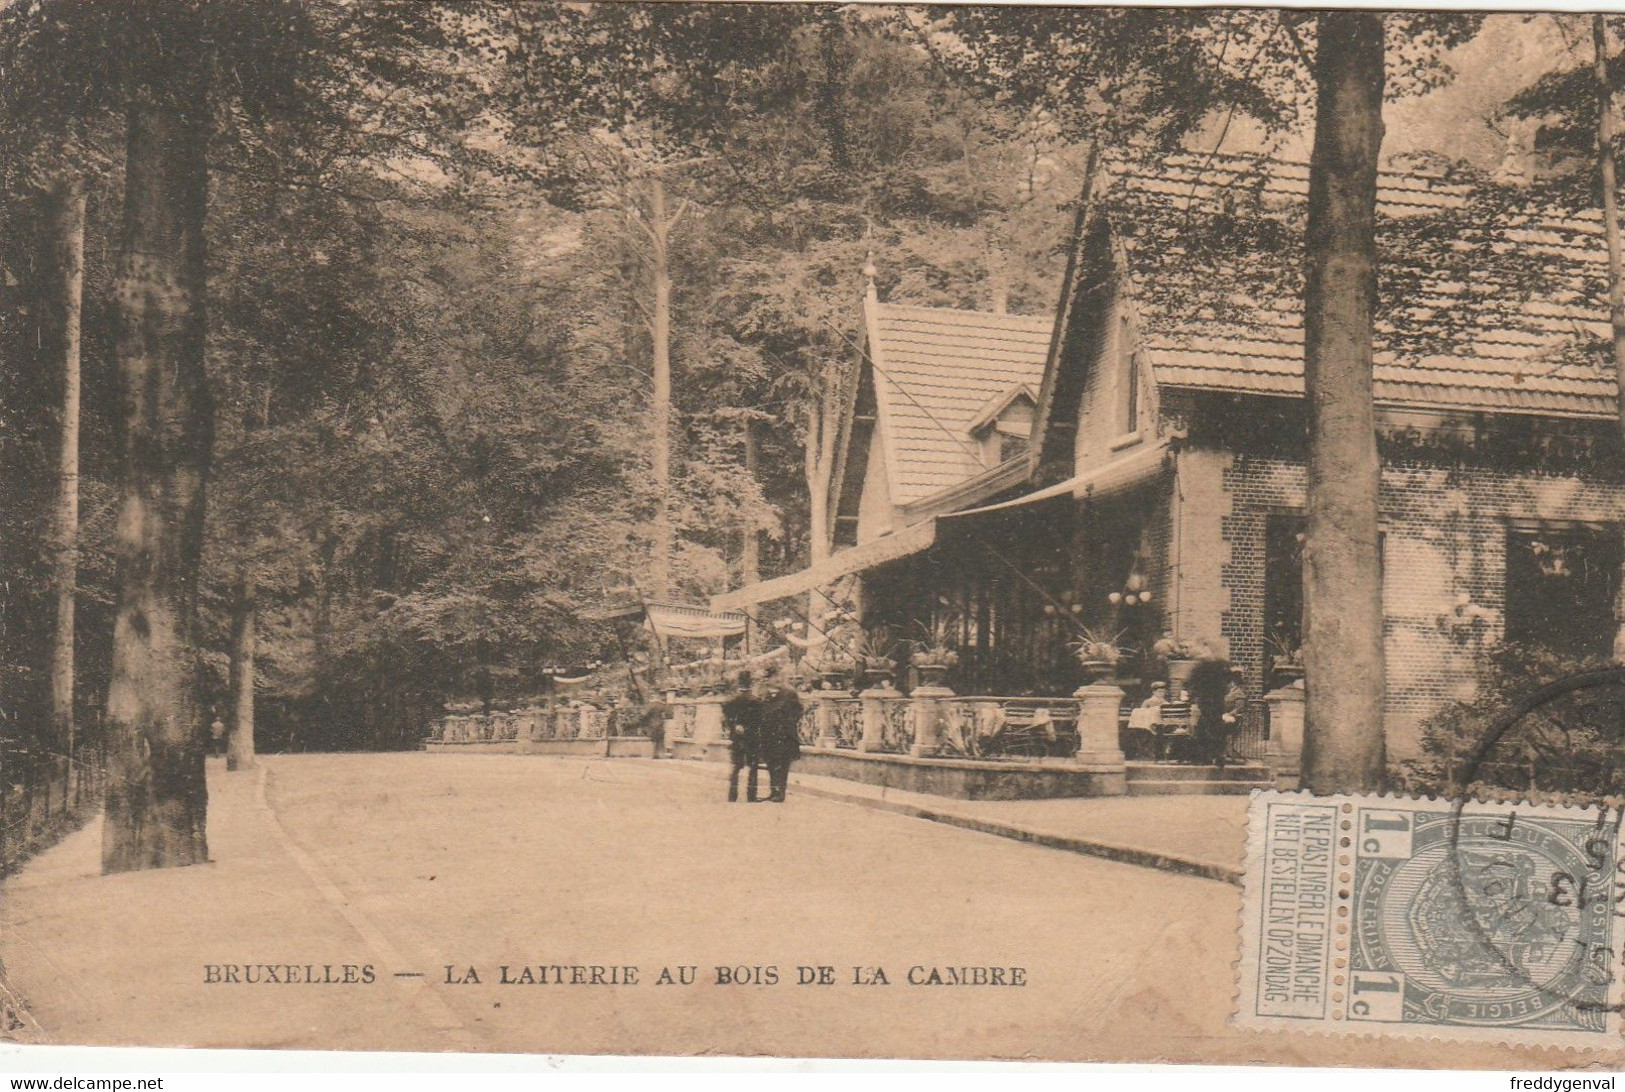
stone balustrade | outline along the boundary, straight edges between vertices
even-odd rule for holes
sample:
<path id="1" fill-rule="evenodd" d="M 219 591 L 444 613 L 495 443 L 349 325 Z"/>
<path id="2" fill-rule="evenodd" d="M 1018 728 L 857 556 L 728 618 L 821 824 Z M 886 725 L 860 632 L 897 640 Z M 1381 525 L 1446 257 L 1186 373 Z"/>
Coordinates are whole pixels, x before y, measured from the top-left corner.
<path id="1" fill-rule="evenodd" d="M 590 702 L 572 699 L 560 703 L 483 713 L 452 714 L 443 718 L 433 727 L 429 740 L 434 743 L 453 744 L 543 742 L 579 740 L 601 740 L 618 735 L 618 710 Z"/>
<path id="2" fill-rule="evenodd" d="M 920 686 L 907 697 L 884 683 L 855 695 L 835 689 L 805 693 L 798 733 L 804 748 L 929 759 L 1073 759 L 1074 763 L 1109 778 L 1120 776 L 1125 762 L 1116 742 L 1122 693 L 1115 685 L 1097 683 L 1068 698 L 1020 698 L 989 696 L 959 696 L 943 686 Z M 617 736 L 617 711 L 589 701 L 573 698 L 515 710 L 447 715 L 435 727 L 431 742 L 447 744 L 515 744 L 602 740 Z M 677 757 L 705 757 L 727 752 L 728 735 L 721 708 L 727 695 L 667 693 L 666 750 Z M 1275 721 L 1290 723 L 1290 714 L 1272 714 Z M 1272 738 L 1288 739 L 1277 731 Z"/>
<path id="3" fill-rule="evenodd" d="M 1120 771 L 1124 761 L 1117 745 L 1119 690 L 1113 686 L 1083 697 L 1059 698 L 959 697 L 946 687 L 918 687 L 907 697 L 888 686 L 873 687 L 854 696 L 844 691 L 823 690 L 802 694 L 804 708 L 798 731 L 803 746 L 925 758 L 1010 758 L 1071 757 L 1091 767 Z M 1094 717 L 1088 734 L 1079 728 L 1080 714 Z"/>
<path id="4" fill-rule="evenodd" d="M 702 757 L 715 752 L 725 751 L 728 745 L 728 733 L 721 709 L 728 695 L 716 694 L 681 695 L 668 693 L 666 702 L 671 711 L 666 730 L 666 747 L 668 752 L 677 757 Z"/>

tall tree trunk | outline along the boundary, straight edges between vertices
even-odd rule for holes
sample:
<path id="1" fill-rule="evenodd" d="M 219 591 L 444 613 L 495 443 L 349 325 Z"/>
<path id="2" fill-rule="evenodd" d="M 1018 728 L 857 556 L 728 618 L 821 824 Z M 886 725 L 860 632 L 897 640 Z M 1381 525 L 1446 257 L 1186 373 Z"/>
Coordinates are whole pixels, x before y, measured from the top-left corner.
<path id="1" fill-rule="evenodd" d="M 822 416 L 820 404 L 816 401 L 809 401 L 807 426 L 804 438 L 804 479 L 809 496 L 809 566 L 816 565 L 828 557 L 830 543 L 826 531 L 827 521 L 827 489 L 821 487 L 821 446 Z M 807 594 L 806 618 L 809 625 L 809 636 L 824 628 L 821 621 L 824 612 L 822 592 L 815 588 Z"/>
<path id="2" fill-rule="evenodd" d="M 996 242 L 990 230 L 984 230 L 984 255 L 990 305 L 993 313 L 1003 315 L 1008 313 L 1010 291 L 1008 269 L 1008 258 L 1003 247 Z"/>
<path id="3" fill-rule="evenodd" d="M 804 479 L 809 496 L 809 564 L 815 565 L 829 557 L 830 543 L 827 529 L 828 513 L 826 472 L 821 457 L 822 410 L 817 402 L 809 403 L 807 429 L 804 439 Z"/>
<path id="4" fill-rule="evenodd" d="M 1612 83 L 1608 71 L 1609 63 L 1606 18 L 1601 12 L 1593 15 L 1594 68 L 1598 111 L 1598 159 L 1604 228 L 1608 259 L 1612 332 L 1619 401 L 1618 409 L 1620 433 L 1625 437 L 1625 262 L 1622 258 L 1617 192 L 1616 164 L 1614 151 L 1615 133 Z"/>
<path id="5" fill-rule="evenodd" d="M 1307 702 L 1303 765 L 1305 786 L 1318 794 L 1379 789 L 1385 777 L 1383 619 L 1378 530 L 1379 459 L 1375 436 L 1372 348 L 1376 274 L 1375 218 L 1378 160 L 1383 134 L 1384 51 L 1382 15 L 1357 10 L 1320 13 L 1316 62 L 1317 119 L 1310 169 L 1304 314 L 1306 395 L 1309 423 L 1307 531 L 1304 560 Z"/>
<path id="6" fill-rule="evenodd" d="M 760 538 L 753 510 L 745 518 L 742 528 L 740 584 L 743 588 L 760 581 Z M 748 480 L 754 483 L 757 479 L 759 457 L 758 440 L 754 418 L 746 416 L 742 422 L 744 469 Z M 760 643 L 755 632 L 758 622 L 759 612 L 755 604 L 745 607 L 746 620 L 745 648 L 747 655 L 766 649 L 754 647 Z"/>
<path id="7" fill-rule="evenodd" d="M 43 196 L 42 208 L 46 237 L 46 281 L 45 365 L 59 371 L 62 381 L 58 474 L 51 532 L 52 581 L 56 602 L 56 619 L 50 658 L 51 745 L 70 757 L 75 747 L 74 693 L 79 471 L 79 433 L 81 378 L 80 339 L 86 194 L 82 180 L 72 175 L 54 179 Z"/>
<path id="8" fill-rule="evenodd" d="M 810 560 L 814 565 L 828 558 L 831 551 L 831 534 L 828 505 L 839 421 L 838 405 L 839 383 L 834 375 L 828 374 L 821 378 L 816 399 L 808 407 L 809 418 L 804 464 L 805 477 L 809 493 L 810 529 Z"/>
<path id="9" fill-rule="evenodd" d="M 256 625 L 257 615 L 255 582 L 253 576 L 245 570 L 240 576 L 233 604 L 230 643 L 229 688 L 229 707 L 227 771 L 252 770 L 256 764 L 254 729 L 254 693 Z"/>
<path id="10" fill-rule="evenodd" d="M 809 495 L 809 564 L 816 565 L 827 559 L 832 552 L 828 503 L 835 452 L 836 431 L 838 427 L 836 408 L 837 383 L 827 374 L 821 381 L 819 391 L 808 404 L 807 430 L 804 440 L 804 477 Z M 828 607 L 828 601 L 821 590 L 815 589 L 808 594 L 807 617 L 811 624 L 822 628 L 821 618 Z"/>
<path id="11" fill-rule="evenodd" d="M 138 42 L 127 119 L 126 190 L 119 273 L 117 346 L 124 434 L 122 495 L 117 534 L 118 577 L 112 669 L 108 700 L 109 770 L 102 866 L 105 873 L 198 863 L 207 860 L 205 759 L 209 739 L 198 697 L 198 669 L 195 650 L 198 574 L 203 542 L 205 492 L 212 437 L 212 414 L 204 364 L 205 331 L 206 87 L 190 43 L 175 40 L 184 31 L 178 19 L 146 34 L 165 40 Z"/>
<path id="12" fill-rule="evenodd" d="M 671 286 L 668 261 L 669 226 L 663 181 L 656 175 L 650 178 L 650 225 L 653 238 L 652 391 L 650 418 L 651 442 L 651 469 L 658 496 L 654 522 L 651 564 L 651 593 L 656 597 L 665 597 L 669 592 L 671 560 L 674 542 L 671 519 L 670 439 L 671 435 L 670 306 Z"/>
<path id="13" fill-rule="evenodd" d="M 334 730 L 333 647 L 333 609 L 336 559 L 340 543 L 338 535 L 330 526 L 322 526 L 315 534 L 313 542 L 317 555 L 314 613 L 312 628 L 313 659 L 316 669 L 315 708 L 319 711 L 312 722 L 321 726 L 311 737 L 300 735 L 303 718 L 294 718 L 290 721 L 285 749 L 289 752 L 311 751 L 313 742 L 322 742 L 330 747 L 337 737 Z"/>
<path id="14" fill-rule="evenodd" d="M 760 538 L 753 512 L 744 522 L 742 530 L 741 565 L 741 585 L 750 585 L 760 580 Z M 758 474 L 759 452 L 759 442 L 754 419 L 747 417 L 743 422 L 743 449 L 745 474 L 750 481 L 755 482 Z"/>

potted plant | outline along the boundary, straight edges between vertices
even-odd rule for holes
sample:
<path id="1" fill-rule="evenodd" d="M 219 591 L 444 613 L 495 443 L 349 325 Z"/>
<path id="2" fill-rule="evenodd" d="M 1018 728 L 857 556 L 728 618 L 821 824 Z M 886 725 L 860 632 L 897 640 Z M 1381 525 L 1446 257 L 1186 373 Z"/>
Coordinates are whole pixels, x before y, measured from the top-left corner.
<path id="1" fill-rule="evenodd" d="M 1303 648 L 1297 641 L 1278 633 L 1268 638 L 1266 642 L 1270 654 L 1271 664 L 1271 673 L 1277 685 L 1282 686 L 1288 685 L 1304 676 Z"/>
<path id="2" fill-rule="evenodd" d="M 1191 672 L 1199 661 L 1212 657 L 1212 650 L 1203 642 L 1174 637 L 1171 633 L 1166 633 L 1152 647 L 1152 652 L 1166 664 L 1169 693 L 1177 695 L 1186 689 Z"/>
<path id="3" fill-rule="evenodd" d="M 960 654 L 948 638 L 954 623 L 950 617 L 940 617 L 931 626 L 921 622 L 922 639 L 909 642 L 912 648 L 911 661 L 919 675 L 919 685 L 927 687 L 941 687 L 948 671 L 958 664 Z"/>
<path id="4" fill-rule="evenodd" d="M 1122 657 L 1122 650 L 1118 643 L 1123 633 L 1110 634 L 1085 627 L 1081 632 L 1080 638 L 1069 646 L 1083 669 L 1087 686 L 1113 672 Z"/>
<path id="5" fill-rule="evenodd" d="M 948 671 L 958 664 L 959 656 L 957 650 L 944 644 L 921 642 L 916 642 L 910 660 L 920 676 L 920 685 L 924 687 L 941 687 Z"/>
<path id="6" fill-rule="evenodd" d="M 882 629 L 871 632 L 859 632 L 849 644 L 848 651 L 861 671 L 865 685 L 872 688 L 886 685 L 895 677 L 896 663 L 894 658 L 895 644 L 887 632 Z"/>
<path id="7" fill-rule="evenodd" d="M 821 688 L 827 690 L 837 690 L 848 689 L 856 670 L 856 665 L 850 656 L 843 653 L 827 651 L 819 660 L 817 669 Z"/>

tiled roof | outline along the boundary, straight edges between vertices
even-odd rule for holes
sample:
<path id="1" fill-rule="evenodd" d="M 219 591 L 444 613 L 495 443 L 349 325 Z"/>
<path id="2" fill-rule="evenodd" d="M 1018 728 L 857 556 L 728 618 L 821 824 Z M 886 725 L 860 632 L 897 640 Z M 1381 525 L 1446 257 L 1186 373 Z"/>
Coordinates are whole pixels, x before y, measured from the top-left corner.
<path id="1" fill-rule="evenodd" d="M 1606 257 L 1598 211 L 1561 209 L 1523 190 L 1492 203 L 1470 185 L 1444 177 L 1385 172 L 1379 179 L 1379 299 L 1375 344 L 1375 394 L 1379 403 L 1433 408 L 1610 417 L 1618 413 L 1607 304 Z M 1179 156 L 1153 168 L 1119 165 L 1111 173 L 1103 205 L 1124 248 L 1148 360 L 1160 384 L 1284 395 L 1303 393 L 1302 232 L 1307 208 L 1307 165 L 1223 157 Z"/>
<path id="2" fill-rule="evenodd" d="M 1035 388 L 1042 379 L 1054 319 L 890 304 L 869 303 L 867 317 L 880 420 L 889 459 L 894 504 L 908 504 L 965 481 L 985 470 L 969 427 L 988 403 L 1021 383 Z"/>

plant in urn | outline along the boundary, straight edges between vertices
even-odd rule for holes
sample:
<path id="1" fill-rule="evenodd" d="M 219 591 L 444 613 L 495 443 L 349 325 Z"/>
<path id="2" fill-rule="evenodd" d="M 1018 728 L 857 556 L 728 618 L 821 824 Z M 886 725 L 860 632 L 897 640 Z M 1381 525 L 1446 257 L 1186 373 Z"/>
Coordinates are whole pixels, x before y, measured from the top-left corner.
<path id="1" fill-rule="evenodd" d="M 1086 685 L 1094 684 L 1113 672 L 1122 656 L 1122 650 L 1118 644 L 1121 634 L 1112 635 L 1085 628 L 1080 639 L 1070 646 L 1084 673 Z"/>

